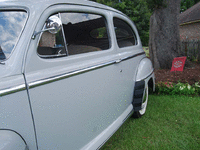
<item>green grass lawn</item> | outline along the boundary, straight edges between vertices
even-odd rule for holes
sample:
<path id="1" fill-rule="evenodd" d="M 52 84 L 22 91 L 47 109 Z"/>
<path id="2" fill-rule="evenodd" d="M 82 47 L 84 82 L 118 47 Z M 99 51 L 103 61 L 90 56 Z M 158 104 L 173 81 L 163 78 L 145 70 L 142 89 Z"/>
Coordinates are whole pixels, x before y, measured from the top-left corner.
<path id="1" fill-rule="evenodd" d="M 126 122 L 107 142 L 100 150 L 169 150 L 173 149 L 176 150 L 200 150 L 200 97 L 174 96 L 166 96 L 150 95 L 146 114 L 142 118 L 138 119 L 129 118 Z"/>

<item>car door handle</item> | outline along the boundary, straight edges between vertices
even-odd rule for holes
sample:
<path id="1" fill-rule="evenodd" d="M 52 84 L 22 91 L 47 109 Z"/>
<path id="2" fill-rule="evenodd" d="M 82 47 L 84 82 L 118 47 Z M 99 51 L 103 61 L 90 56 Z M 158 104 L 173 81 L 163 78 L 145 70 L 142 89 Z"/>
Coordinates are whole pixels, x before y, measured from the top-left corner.
<path id="1" fill-rule="evenodd" d="M 115 63 L 119 63 L 123 60 L 119 59 L 115 61 Z"/>

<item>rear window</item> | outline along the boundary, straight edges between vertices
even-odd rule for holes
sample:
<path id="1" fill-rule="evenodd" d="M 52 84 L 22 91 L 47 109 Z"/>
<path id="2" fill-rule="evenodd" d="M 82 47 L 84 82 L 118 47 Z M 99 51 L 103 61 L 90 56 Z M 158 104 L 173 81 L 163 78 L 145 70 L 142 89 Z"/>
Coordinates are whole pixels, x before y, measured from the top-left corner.
<path id="1" fill-rule="evenodd" d="M 123 20 L 118 18 L 114 18 L 113 20 L 114 24 L 114 27 L 116 35 L 117 41 L 119 48 L 127 47 L 137 45 L 137 42 L 136 35 L 132 28 L 128 23 Z"/>
<path id="2" fill-rule="evenodd" d="M 0 61 L 3 60 L 7 59 L 15 47 L 18 39 L 23 28 L 25 24 L 27 16 L 27 13 L 24 11 L 19 10 L 17 11 L 0 11 Z"/>

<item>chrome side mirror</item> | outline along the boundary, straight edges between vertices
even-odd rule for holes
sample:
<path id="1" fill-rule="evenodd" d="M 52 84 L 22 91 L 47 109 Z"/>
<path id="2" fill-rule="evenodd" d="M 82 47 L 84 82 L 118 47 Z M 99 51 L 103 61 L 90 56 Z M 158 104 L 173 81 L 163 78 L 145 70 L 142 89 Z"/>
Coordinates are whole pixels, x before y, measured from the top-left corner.
<path id="1" fill-rule="evenodd" d="M 62 26 L 62 22 L 60 18 L 55 15 L 51 16 L 47 19 L 45 26 L 46 27 L 42 30 L 38 32 L 36 32 L 33 34 L 32 39 L 35 39 L 36 36 L 42 32 L 48 31 L 52 34 L 56 34 L 57 33 L 61 30 Z"/>
<path id="2" fill-rule="evenodd" d="M 58 33 L 61 29 L 62 27 L 62 23 L 59 17 L 58 17 L 54 15 L 54 16 L 49 17 L 47 21 L 45 29 L 51 33 L 54 34 Z"/>

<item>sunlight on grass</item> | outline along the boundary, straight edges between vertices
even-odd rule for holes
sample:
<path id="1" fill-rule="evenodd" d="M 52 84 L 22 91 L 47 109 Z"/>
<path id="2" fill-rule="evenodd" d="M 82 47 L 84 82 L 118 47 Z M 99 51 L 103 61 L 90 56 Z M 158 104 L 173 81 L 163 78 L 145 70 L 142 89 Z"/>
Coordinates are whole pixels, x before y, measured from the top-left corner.
<path id="1" fill-rule="evenodd" d="M 190 150 L 188 149 L 196 150 L 200 149 L 200 97 L 175 96 L 164 96 L 150 95 L 146 114 L 140 119 L 136 119 L 130 118 L 113 136 L 100 150 L 130 150 L 134 149 L 138 150 L 142 149 L 151 150 L 157 149 L 158 150 L 172 149 L 181 150 Z"/>

